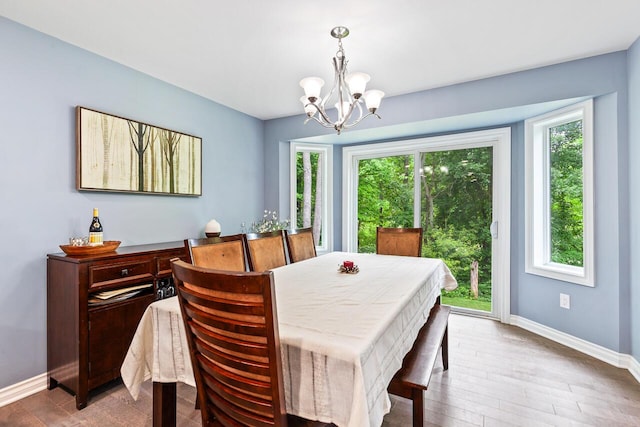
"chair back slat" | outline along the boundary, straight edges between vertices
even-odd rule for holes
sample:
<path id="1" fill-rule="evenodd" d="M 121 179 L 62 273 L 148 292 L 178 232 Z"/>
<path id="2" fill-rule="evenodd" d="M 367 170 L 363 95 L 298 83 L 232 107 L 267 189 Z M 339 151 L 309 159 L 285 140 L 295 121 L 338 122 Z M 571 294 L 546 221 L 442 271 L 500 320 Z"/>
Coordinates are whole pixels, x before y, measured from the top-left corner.
<path id="1" fill-rule="evenodd" d="M 265 325 L 251 321 L 244 322 L 238 321 L 231 317 L 225 319 L 217 316 L 211 316 L 194 308 L 190 305 L 186 307 L 187 313 L 194 322 L 194 326 L 200 326 L 212 334 L 204 339 L 216 340 L 226 340 L 228 345 L 233 346 L 236 339 L 240 341 L 241 345 L 245 345 L 245 342 L 264 343 L 265 329 Z M 193 333 L 198 333 L 198 330 L 194 330 Z M 246 352 L 251 349 L 245 348 Z"/>
<path id="2" fill-rule="evenodd" d="M 244 372 L 249 377 L 254 376 L 258 378 L 262 377 L 267 378 L 269 374 L 268 356 L 268 352 L 265 348 L 265 344 L 253 343 L 250 350 L 243 353 L 243 349 L 236 345 L 225 345 L 223 340 L 212 338 L 209 342 L 202 340 L 202 331 L 196 332 L 197 341 L 195 342 L 198 352 L 221 367 L 226 367 L 229 371 L 238 372 Z"/>
<path id="3" fill-rule="evenodd" d="M 172 269 L 185 325 L 202 416 L 203 425 L 284 426 L 287 422 L 284 397 L 273 273 L 269 272 L 237 272 L 207 269 L 176 260 L 172 260 Z"/>
<path id="4" fill-rule="evenodd" d="M 313 233 L 313 229 L 310 227 L 308 228 L 304 228 L 292 230 L 285 230 L 285 236 L 287 243 L 290 261 L 292 263 L 298 262 L 307 259 L 317 257 L 315 241 Z"/>
<path id="5" fill-rule="evenodd" d="M 376 253 L 386 255 L 395 255 L 420 257 L 422 253 L 422 246 L 423 228 L 392 228 L 378 227 L 376 234 Z"/>
<path id="6" fill-rule="evenodd" d="M 195 239 L 186 239 L 184 243 L 190 258 L 189 261 L 194 265 L 221 270 L 236 271 L 246 271 L 246 258 L 243 238 L 241 234 L 218 237 Z"/>
<path id="7" fill-rule="evenodd" d="M 250 377 L 243 375 L 236 375 L 233 370 L 225 369 L 221 365 L 211 363 L 211 359 L 206 358 L 202 358 L 201 362 L 203 373 L 208 376 L 204 379 L 209 382 L 219 395 L 230 394 L 235 396 L 235 400 L 240 401 L 240 396 L 245 396 L 245 399 L 250 401 L 250 403 L 239 403 L 240 406 L 249 406 L 259 402 L 272 402 L 270 396 L 271 386 L 267 375 L 266 379 L 257 375 Z M 267 408 L 270 412 L 273 409 Z"/>
<path id="8" fill-rule="evenodd" d="M 244 235 L 249 267 L 250 271 L 261 272 L 286 265 L 287 262 L 284 241 L 284 230 L 262 233 L 249 233 Z"/>
<path id="9" fill-rule="evenodd" d="M 216 422 L 212 425 L 233 426 L 267 427 L 277 425 L 273 423 L 272 419 L 268 416 L 264 417 L 259 409 L 261 406 L 259 402 L 253 401 L 251 405 L 246 405 L 249 409 L 241 405 L 237 405 L 232 402 L 239 401 L 245 403 L 249 402 L 243 396 L 236 399 L 230 398 L 226 398 L 218 394 L 214 394 L 211 399 L 212 407 L 212 412 Z"/>

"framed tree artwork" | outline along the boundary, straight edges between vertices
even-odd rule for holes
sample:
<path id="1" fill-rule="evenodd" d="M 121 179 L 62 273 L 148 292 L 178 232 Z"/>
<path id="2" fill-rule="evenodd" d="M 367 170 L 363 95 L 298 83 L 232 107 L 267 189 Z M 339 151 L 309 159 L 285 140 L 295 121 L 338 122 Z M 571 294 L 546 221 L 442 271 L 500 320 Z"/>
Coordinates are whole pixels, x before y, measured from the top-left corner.
<path id="1" fill-rule="evenodd" d="M 76 186 L 78 190 L 122 192 L 190 196 L 200 196 L 202 185 L 202 139 L 194 136 L 78 106 L 76 110 Z"/>

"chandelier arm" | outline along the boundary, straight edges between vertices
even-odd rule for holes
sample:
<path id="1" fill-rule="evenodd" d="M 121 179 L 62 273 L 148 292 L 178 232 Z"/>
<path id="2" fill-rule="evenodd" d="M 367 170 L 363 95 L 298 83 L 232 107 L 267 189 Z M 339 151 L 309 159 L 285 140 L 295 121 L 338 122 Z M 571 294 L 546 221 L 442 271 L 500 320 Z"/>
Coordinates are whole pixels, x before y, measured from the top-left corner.
<path id="1" fill-rule="evenodd" d="M 378 118 L 379 119 L 381 119 L 381 115 L 380 117 L 377 113 L 372 113 L 370 112 L 365 115 L 361 117 L 357 120 L 356 121 L 349 124 L 345 124 L 343 127 L 346 129 L 350 128 L 356 125 L 361 121 L 367 117 L 372 116 L 372 115 Z"/>
<path id="2" fill-rule="evenodd" d="M 355 106 L 356 102 L 351 102 L 348 109 L 345 113 L 343 110 L 344 115 L 342 117 L 337 123 L 340 127 L 344 126 L 351 117 L 352 114 L 354 109 L 354 104 Z M 345 104 L 340 104 L 343 105 Z"/>
<path id="3" fill-rule="evenodd" d="M 310 117 L 311 118 L 312 118 L 319 123 L 326 127 L 333 127 L 333 125 L 330 119 L 326 113 L 324 108 L 321 103 L 320 107 L 314 103 L 310 103 L 305 106 L 311 105 L 315 107 L 322 119 L 322 120 L 319 119 L 314 116 Z M 308 120 L 304 122 L 306 123 Z"/>
<path id="4" fill-rule="evenodd" d="M 315 116 L 311 116 L 306 119 L 304 123 L 305 124 L 311 120 L 313 120 L 320 124 L 321 125 L 326 128 L 334 128 L 334 126 L 333 124 L 329 122 L 325 122 L 319 119 Z"/>
<path id="5" fill-rule="evenodd" d="M 346 67 L 348 62 L 341 47 L 340 51 L 341 55 L 334 58 L 334 66 L 336 73 L 338 96 L 338 104 L 339 114 L 337 123 L 340 127 L 348 121 L 353 111 L 354 105 L 357 101 L 353 97 L 345 80 L 345 75 L 347 71 Z M 346 111 L 343 110 L 345 103 L 345 98 L 348 98 L 349 109 Z"/>
<path id="6" fill-rule="evenodd" d="M 354 102 L 354 106 L 357 106 L 358 110 L 358 119 L 356 120 L 361 120 L 363 117 L 363 113 L 362 104 L 361 100 L 355 100 Z M 354 109 L 353 107 L 352 110 Z"/>
<path id="7" fill-rule="evenodd" d="M 347 115 L 346 115 L 344 120 L 340 123 L 340 126 L 343 127 L 347 128 L 352 126 L 357 123 L 361 120 L 363 119 L 363 111 L 361 103 L 359 100 L 354 100 L 354 101 L 351 105 Z M 358 110 L 358 118 L 353 121 L 354 122 L 348 123 L 348 119 L 351 119 L 351 117 L 356 106 L 357 106 Z"/>
<path id="8" fill-rule="evenodd" d="M 336 85 L 334 80 L 334 84 L 332 88 L 328 94 L 323 98 L 320 104 L 321 107 L 323 111 L 325 110 L 325 106 L 327 102 L 333 95 L 334 94 Z"/>
<path id="9" fill-rule="evenodd" d="M 336 56 L 334 57 L 332 63 L 333 61 L 334 73 L 334 81 L 331 89 L 327 95 L 321 101 L 320 105 L 323 111 L 326 111 L 325 106 L 329 99 L 331 99 L 339 85 L 339 70 Z M 325 112 L 324 116 L 328 123 L 332 123 Z"/>

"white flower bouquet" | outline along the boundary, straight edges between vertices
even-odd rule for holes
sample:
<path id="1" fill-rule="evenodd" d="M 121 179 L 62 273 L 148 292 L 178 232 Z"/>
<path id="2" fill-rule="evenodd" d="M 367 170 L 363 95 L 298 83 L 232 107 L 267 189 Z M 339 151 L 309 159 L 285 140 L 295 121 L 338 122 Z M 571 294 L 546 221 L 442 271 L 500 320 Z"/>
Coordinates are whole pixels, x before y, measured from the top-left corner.
<path id="1" fill-rule="evenodd" d="M 262 233 L 266 232 L 275 231 L 288 228 L 291 220 L 287 219 L 282 221 L 279 221 L 277 211 L 273 211 L 265 210 L 263 217 L 260 221 L 254 222 L 251 225 L 251 231 L 257 233 Z"/>

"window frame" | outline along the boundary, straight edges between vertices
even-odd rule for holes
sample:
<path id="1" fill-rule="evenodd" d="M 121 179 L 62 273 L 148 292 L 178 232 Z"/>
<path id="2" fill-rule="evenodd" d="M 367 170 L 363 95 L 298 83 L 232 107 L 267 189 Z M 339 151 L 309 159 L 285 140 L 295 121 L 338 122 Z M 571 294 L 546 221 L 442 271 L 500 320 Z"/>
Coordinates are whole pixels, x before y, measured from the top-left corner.
<path id="1" fill-rule="evenodd" d="M 593 100 L 590 99 L 573 105 L 525 120 L 525 272 L 531 274 L 591 287 L 595 286 L 594 205 L 593 140 Z M 583 123 L 582 167 L 583 171 L 583 267 L 578 267 L 551 261 L 551 236 L 550 187 L 550 167 L 548 130 L 553 127 L 581 119 Z"/>
<path id="2" fill-rule="evenodd" d="M 333 193 L 331 190 L 333 187 L 333 146 L 328 144 L 311 144 L 292 141 L 290 145 L 290 215 L 292 228 L 296 228 L 297 218 L 297 153 L 302 152 L 308 152 L 317 153 L 324 158 L 323 172 L 325 178 L 323 181 L 322 194 L 323 202 L 322 213 L 321 240 L 322 244 L 316 247 L 317 254 L 327 253 L 333 251 L 333 209 L 332 205 Z"/>

